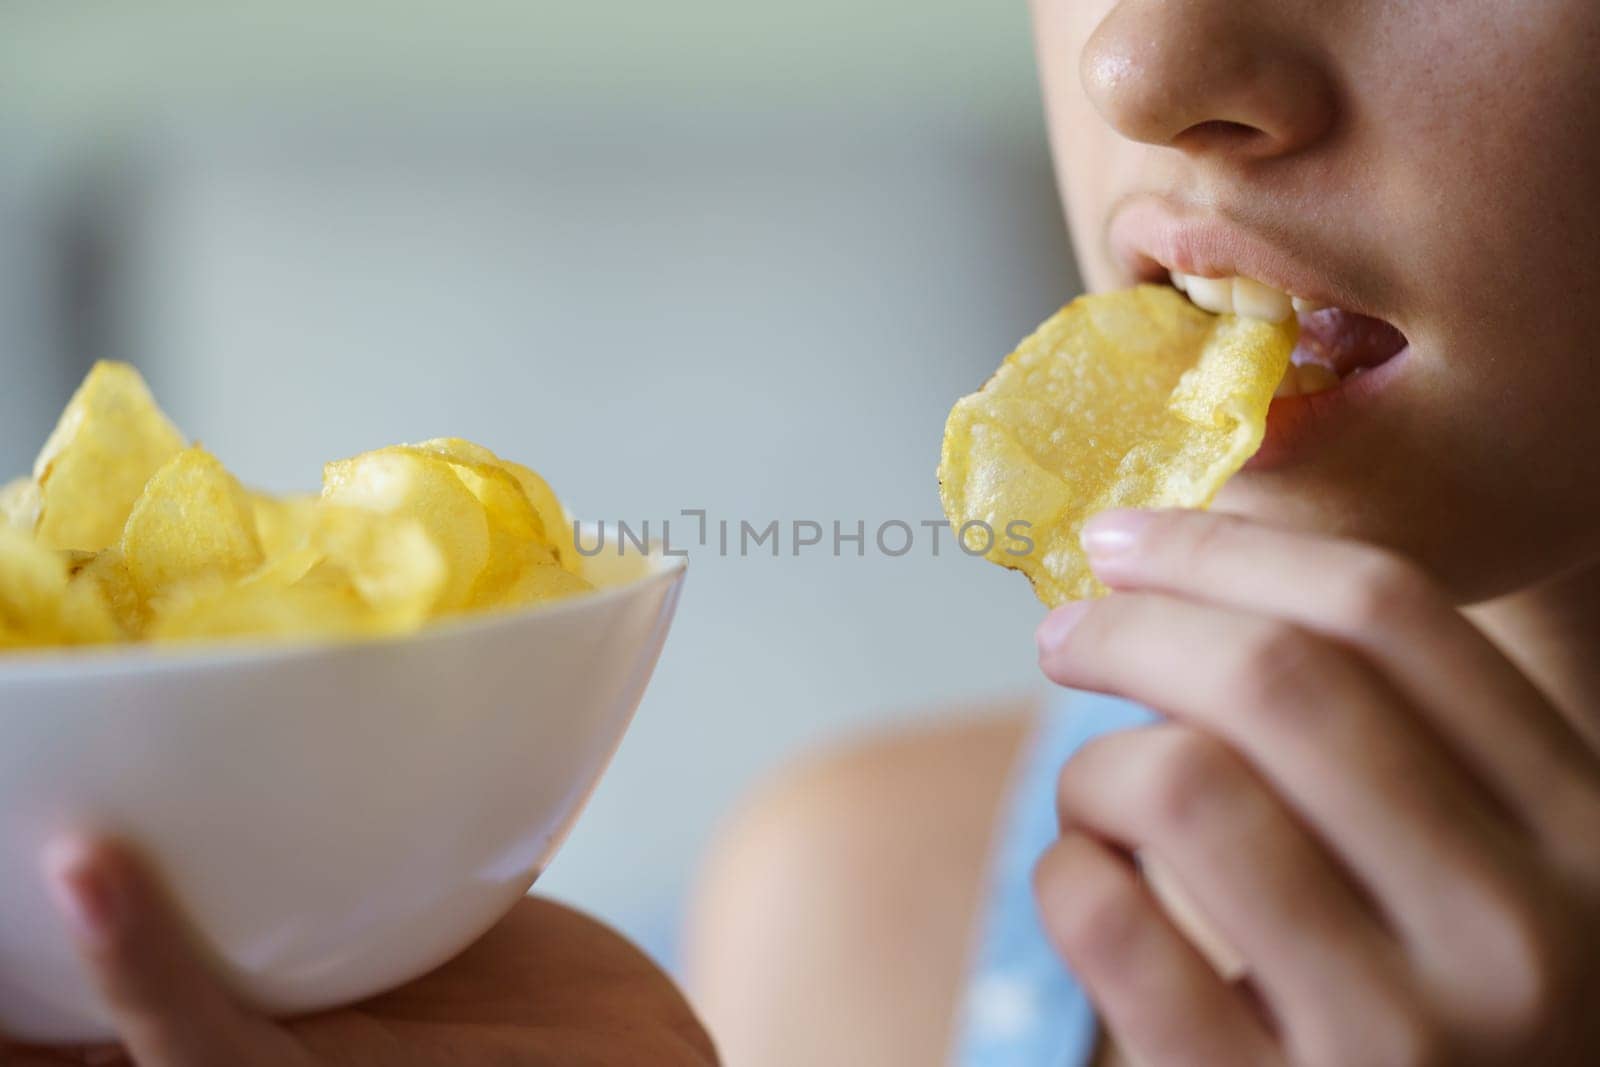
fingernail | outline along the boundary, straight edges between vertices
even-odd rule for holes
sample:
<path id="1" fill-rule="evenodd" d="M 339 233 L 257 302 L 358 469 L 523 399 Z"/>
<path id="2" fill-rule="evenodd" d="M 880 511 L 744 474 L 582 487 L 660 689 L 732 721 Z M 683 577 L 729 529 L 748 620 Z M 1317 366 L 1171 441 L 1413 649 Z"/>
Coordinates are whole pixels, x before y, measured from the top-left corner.
<path id="1" fill-rule="evenodd" d="M 1036 641 L 1041 654 L 1053 651 L 1061 646 L 1087 611 L 1090 605 L 1088 601 L 1079 601 L 1064 605 L 1050 612 L 1036 630 Z"/>
<path id="2" fill-rule="evenodd" d="M 1098 513 L 1085 522 L 1080 532 L 1080 544 L 1091 558 L 1104 559 L 1128 553 L 1134 548 L 1143 532 L 1154 517 L 1152 512 L 1132 509 L 1120 509 Z"/>
<path id="3" fill-rule="evenodd" d="M 104 941 L 113 932 L 120 915 L 120 899 L 113 881 L 96 865 L 91 847 L 75 838 L 51 845 L 46 853 L 44 862 L 47 884 L 57 909 L 79 939 L 92 943 Z"/>

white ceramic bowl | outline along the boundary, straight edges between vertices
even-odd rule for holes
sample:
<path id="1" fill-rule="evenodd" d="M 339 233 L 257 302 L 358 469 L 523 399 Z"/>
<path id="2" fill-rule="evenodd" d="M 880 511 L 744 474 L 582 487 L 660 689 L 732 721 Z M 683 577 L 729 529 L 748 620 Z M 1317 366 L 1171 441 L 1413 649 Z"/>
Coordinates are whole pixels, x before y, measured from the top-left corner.
<path id="1" fill-rule="evenodd" d="M 554 855 L 616 748 L 647 685 L 672 618 L 683 578 L 682 560 L 653 557 L 631 563 L 638 576 L 623 585 L 516 614 L 452 622 L 404 639 L 332 646 L 144 648 L 0 658 L 0 1033 L 39 1044 L 101 1040 L 111 1035 L 101 1006 L 86 984 L 41 882 L 40 855 L 48 839 L 67 828 L 102 831 L 127 838 L 154 861 L 243 994 L 263 1010 L 290 1015 L 358 1000 L 425 973 L 470 944 L 508 911 Z"/>

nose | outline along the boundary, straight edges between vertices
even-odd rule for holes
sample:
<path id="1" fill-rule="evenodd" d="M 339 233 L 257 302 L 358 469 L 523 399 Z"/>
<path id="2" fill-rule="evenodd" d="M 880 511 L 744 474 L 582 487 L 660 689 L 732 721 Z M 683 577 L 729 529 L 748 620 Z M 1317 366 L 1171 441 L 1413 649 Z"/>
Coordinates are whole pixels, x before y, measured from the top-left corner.
<path id="1" fill-rule="evenodd" d="M 1244 159 L 1265 159 L 1300 152 L 1325 137 L 1336 117 L 1336 95 L 1333 75 L 1315 56 L 1314 43 L 1298 39 L 1290 29 L 1273 26 L 1272 15 L 1278 4 L 1260 4 L 1244 0 L 1120 0 L 1097 26 L 1081 55 L 1081 75 L 1092 104 L 1119 133 L 1133 140 L 1178 149 L 1190 155 Z"/>

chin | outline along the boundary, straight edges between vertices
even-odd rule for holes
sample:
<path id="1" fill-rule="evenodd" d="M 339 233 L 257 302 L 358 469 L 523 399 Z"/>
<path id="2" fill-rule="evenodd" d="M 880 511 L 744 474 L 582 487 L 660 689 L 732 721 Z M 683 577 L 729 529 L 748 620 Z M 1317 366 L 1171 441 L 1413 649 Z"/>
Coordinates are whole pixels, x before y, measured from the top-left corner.
<path id="1" fill-rule="evenodd" d="M 1495 599 L 1541 583 L 1600 560 L 1600 547 L 1570 534 L 1585 527 L 1567 517 L 1498 496 L 1491 487 L 1442 474 L 1437 467 L 1429 478 L 1418 475 L 1427 467 L 1382 465 L 1356 472 L 1319 465 L 1267 471 L 1244 471 L 1229 482 L 1214 501 L 1214 510 L 1308 533 L 1358 541 L 1396 552 L 1420 566 L 1444 586 L 1453 601 L 1464 606 Z"/>

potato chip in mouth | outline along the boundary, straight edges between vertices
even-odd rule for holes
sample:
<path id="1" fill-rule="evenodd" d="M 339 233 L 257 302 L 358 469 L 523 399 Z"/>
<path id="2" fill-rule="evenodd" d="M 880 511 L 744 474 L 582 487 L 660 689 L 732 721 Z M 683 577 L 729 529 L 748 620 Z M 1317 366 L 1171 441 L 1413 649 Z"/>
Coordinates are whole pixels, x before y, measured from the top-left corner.
<path id="1" fill-rule="evenodd" d="M 1267 411 L 1296 341 L 1294 319 L 1280 324 L 1202 311 L 1170 287 L 1142 286 L 1129 290 L 1078 298 L 1050 319 L 1008 357 L 981 390 L 957 401 L 946 423 L 939 473 L 943 508 L 964 544 L 992 561 L 1025 573 L 1043 603 L 1052 606 L 1104 593 L 1079 545 L 1080 528 L 1091 515 L 1110 508 L 1204 507 L 1261 445 Z"/>

